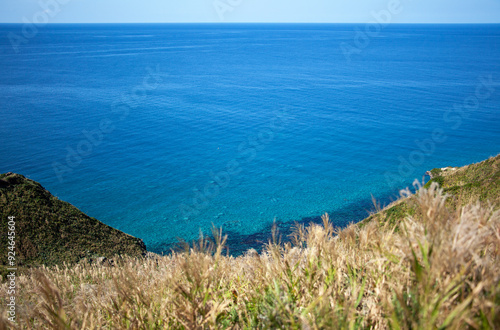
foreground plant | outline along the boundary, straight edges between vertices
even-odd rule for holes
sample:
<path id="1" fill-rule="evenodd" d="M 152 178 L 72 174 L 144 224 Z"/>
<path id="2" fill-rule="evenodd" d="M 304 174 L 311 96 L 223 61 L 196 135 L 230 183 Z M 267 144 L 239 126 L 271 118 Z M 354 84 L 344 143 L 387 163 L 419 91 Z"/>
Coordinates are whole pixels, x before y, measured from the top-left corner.
<path id="1" fill-rule="evenodd" d="M 156 258 L 118 258 L 113 265 L 82 264 L 33 270 L 31 274 L 19 277 L 18 324 L 8 323 L 4 311 L 0 327 L 74 329 L 114 328 L 137 329 L 251 328 L 312 329 L 339 328 L 385 328 L 416 329 L 443 328 L 500 328 L 500 214 L 493 205 L 474 203 L 450 211 L 446 206 L 446 196 L 435 182 L 427 189 L 421 188 L 413 198 L 417 212 L 396 222 L 371 221 L 360 225 L 351 225 L 341 230 L 334 228 L 327 215 L 323 216 L 323 225 L 297 226 L 290 243 L 280 244 L 277 233 L 261 254 L 251 249 L 243 256 L 235 258 L 224 254 L 225 239 L 220 231 L 214 233 L 214 241 L 204 238 L 184 252 Z M 2 285 L 2 298 L 7 289 Z"/>

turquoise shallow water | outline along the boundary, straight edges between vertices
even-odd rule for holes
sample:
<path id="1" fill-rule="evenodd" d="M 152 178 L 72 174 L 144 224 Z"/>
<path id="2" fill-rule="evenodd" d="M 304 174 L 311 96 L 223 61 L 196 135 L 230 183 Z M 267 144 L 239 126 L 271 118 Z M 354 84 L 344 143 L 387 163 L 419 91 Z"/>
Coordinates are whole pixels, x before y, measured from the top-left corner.
<path id="1" fill-rule="evenodd" d="M 151 251 L 167 251 L 178 238 L 195 239 L 200 231 L 208 232 L 212 223 L 230 233 L 230 250 L 236 253 L 268 239 L 269 225 L 276 219 L 284 232 L 295 221 L 311 222 L 327 211 L 338 226 L 364 218 L 371 207 L 371 195 L 385 203 L 396 197 L 398 189 L 406 187 L 432 167 L 457 166 L 480 161 L 499 152 L 500 132 L 500 25 L 390 25 L 361 45 L 355 40 L 357 28 L 363 30 L 364 25 L 312 25 L 176 24 L 172 25 L 48 25 L 14 52 L 8 39 L 9 33 L 21 34 L 22 25 L 0 25 L 0 172 L 15 171 L 42 183 L 51 192 L 107 224 L 143 239 Z M 343 49 L 356 49 L 347 60 Z"/>

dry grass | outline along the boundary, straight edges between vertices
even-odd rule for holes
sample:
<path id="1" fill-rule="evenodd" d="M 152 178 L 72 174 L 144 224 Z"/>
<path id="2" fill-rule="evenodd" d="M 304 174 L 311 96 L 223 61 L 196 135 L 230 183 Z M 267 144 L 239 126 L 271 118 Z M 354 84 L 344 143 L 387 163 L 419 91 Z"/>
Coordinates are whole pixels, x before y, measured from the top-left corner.
<path id="1" fill-rule="evenodd" d="M 259 256 L 254 250 L 241 257 L 234 258 L 223 255 L 224 237 L 217 231 L 213 244 L 205 238 L 185 252 L 152 259 L 127 258 L 116 261 L 114 266 L 81 264 L 70 266 L 34 270 L 31 275 L 18 277 L 18 325 L 7 324 L 4 310 L 0 327 L 75 329 L 116 328 L 146 329 L 247 328 L 317 329 L 334 328 L 388 328 L 419 329 L 442 328 L 500 328 L 500 213 L 488 204 L 471 204 L 450 212 L 445 205 L 446 195 L 434 184 L 426 190 L 422 188 L 416 196 L 419 218 L 402 218 L 398 232 L 388 223 L 368 222 L 363 227 L 352 225 L 342 230 L 335 230 L 326 214 L 322 224 L 296 228 L 292 243 L 280 244 L 276 237 Z M 0 295 L 6 297 L 5 284 Z"/>

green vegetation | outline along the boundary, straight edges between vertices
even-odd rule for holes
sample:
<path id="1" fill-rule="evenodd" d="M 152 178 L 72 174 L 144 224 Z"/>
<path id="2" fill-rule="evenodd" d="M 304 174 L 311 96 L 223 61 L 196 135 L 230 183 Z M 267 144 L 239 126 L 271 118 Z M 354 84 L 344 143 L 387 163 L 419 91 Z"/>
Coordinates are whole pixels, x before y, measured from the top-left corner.
<path id="1" fill-rule="evenodd" d="M 439 174 L 443 171 L 439 168 L 434 168 L 436 169 L 432 169 L 430 172 L 433 177 L 437 177 L 435 176 L 441 175 Z"/>
<path id="2" fill-rule="evenodd" d="M 434 182 L 442 187 L 445 194 L 449 195 L 446 201 L 446 205 L 452 210 L 456 210 L 458 206 L 463 206 L 476 201 L 486 202 L 490 202 L 498 208 L 500 207 L 500 155 L 476 164 L 469 165 L 459 168 L 452 168 L 448 167 L 444 169 L 437 168 L 430 171 L 432 175 L 432 179 L 423 186 L 428 189 Z M 407 215 L 414 216 L 417 211 L 415 204 L 416 196 L 405 197 L 410 194 L 406 192 L 402 198 L 364 220 L 360 223 L 360 227 L 373 220 L 378 222 L 382 225 L 387 222 L 391 224 L 396 224 Z"/>
<path id="3" fill-rule="evenodd" d="M 481 162 L 458 168 L 448 168 L 440 173 L 437 177 L 433 178 L 443 189 L 445 193 L 449 194 L 454 197 L 448 200 L 451 207 L 456 207 L 460 205 L 465 205 L 476 200 L 485 201 L 489 201 L 497 206 L 500 202 L 500 155 Z"/>
<path id="4" fill-rule="evenodd" d="M 424 187 L 426 188 L 430 187 L 430 185 L 434 182 L 436 182 L 439 186 L 443 186 L 444 184 L 444 177 L 442 176 L 436 176 L 438 177 L 434 177 L 426 183 Z"/>
<path id="5" fill-rule="evenodd" d="M 141 256 L 147 251 L 142 241 L 104 224 L 94 218 L 89 217 L 70 204 L 62 201 L 53 196 L 38 183 L 17 174 L 8 173 L 0 175 L 0 216 L 2 220 L 0 227 L 0 245 L 1 265 L 5 266 L 7 262 L 7 216 L 15 216 L 16 248 L 16 262 L 18 266 L 51 265 L 77 262 L 83 258 L 108 257 L 119 255 Z"/>
<path id="6" fill-rule="evenodd" d="M 334 228 L 327 214 L 323 216 L 323 224 L 297 225 L 289 243 L 280 243 L 279 234 L 273 231 L 273 240 L 265 246 L 261 254 L 252 249 L 243 256 L 234 258 L 223 253 L 226 239 L 221 232 L 214 229 L 213 240 L 202 238 L 184 251 L 161 257 L 126 257 L 116 260 L 114 265 L 82 263 L 61 266 L 33 268 L 19 279 L 17 324 L 9 323 L 4 312 L 0 315 L 0 328 L 101 329 L 213 329 L 349 329 L 364 328 L 427 329 L 462 328 L 491 329 L 500 328 L 500 213 L 498 201 L 498 156 L 484 162 L 453 170 L 443 170 L 437 177 L 443 177 L 441 185 L 434 181 L 414 194 L 398 201 L 359 224 L 353 224 L 341 230 Z M 0 305 L 5 306 L 4 294 L 0 299 Z M 3 283 L 0 289 L 4 292 L 8 285 Z"/>

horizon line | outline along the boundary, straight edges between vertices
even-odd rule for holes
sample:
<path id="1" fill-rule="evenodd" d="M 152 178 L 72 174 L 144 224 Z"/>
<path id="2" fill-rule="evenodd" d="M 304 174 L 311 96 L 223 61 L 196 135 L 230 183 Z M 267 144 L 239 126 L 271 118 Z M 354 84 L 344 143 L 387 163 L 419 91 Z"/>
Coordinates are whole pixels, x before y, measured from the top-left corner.
<path id="1" fill-rule="evenodd" d="M 88 25 L 97 24 L 369 24 L 372 22 L 232 22 L 222 21 L 218 22 L 210 21 L 204 21 L 202 22 L 55 22 L 40 24 L 42 26 L 48 25 L 71 24 L 90 24 Z M 459 25 L 491 25 L 495 24 L 500 25 L 500 22 L 401 22 L 399 23 L 388 23 L 384 25 L 388 25 Z M 18 24 L 22 25 L 27 23 L 21 22 L 0 22 L 0 24 Z"/>

